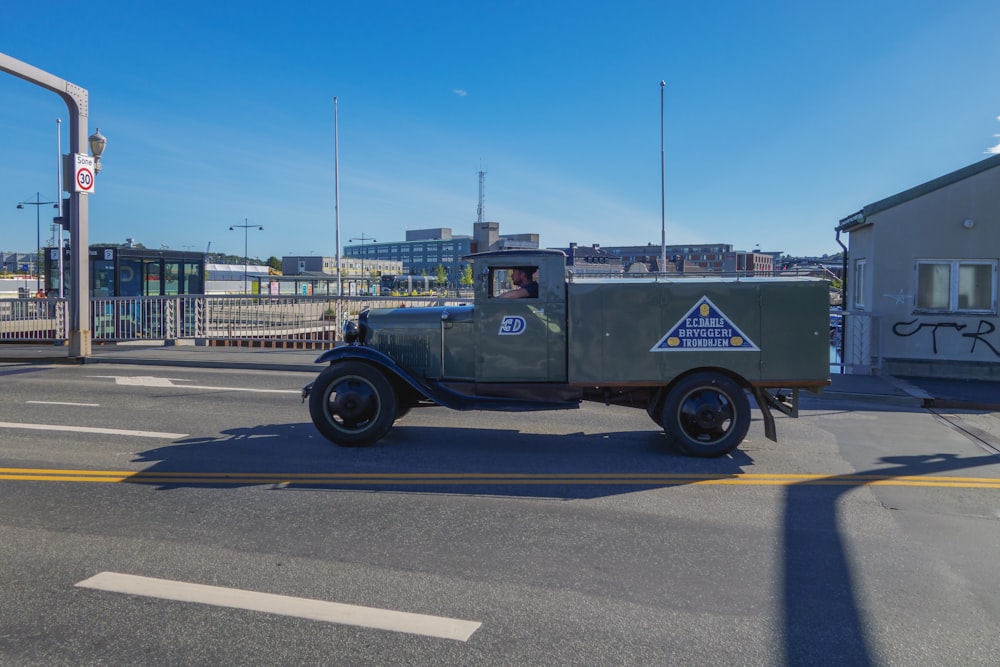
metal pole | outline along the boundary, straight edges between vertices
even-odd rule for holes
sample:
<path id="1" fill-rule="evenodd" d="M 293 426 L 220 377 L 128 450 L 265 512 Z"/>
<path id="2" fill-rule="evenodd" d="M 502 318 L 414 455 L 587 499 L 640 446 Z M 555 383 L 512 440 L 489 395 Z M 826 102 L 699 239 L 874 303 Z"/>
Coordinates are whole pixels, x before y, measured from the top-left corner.
<path id="1" fill-rule="evenodd" d="M 665 81 L 661 80 L 660 84 L 661 88 L 661 273 L 666 273 L 666 245 L 665 222 L 665 167 L 664 130 L 664 95 Z"/>
<path id="2" fill-rule="evenodd" d="M 36 294 L 41 291 L 39 258 L 40 250 L 40 208 L 41 202 L 40 197 L 40 193 L 36 192 L 36 238 L 35 261 L 34 260 L 36 277 Z"/>
<path id="3" fill-rule="evenodd" d="M 377 242 L 377 239 L 369 237 L 366 237 L 363 232 L 358 238 L 350 238 L 349 242 L 353 243 L 354 241 L 359 240 L 361 241 L 361 277 L 362 285 L 364 285 L 365 278 L 364 267 L 364 259 L 365 255 L 364 248 L 364 241 L 369 240 L 373 242 Z"/>
<path id="4" fill-rule="evenodd" d="M 36 275 L 36 293 L 41 290 L 40 273 L 40 251 L 41 247 L 40 242 L 40 206 L 54 204 L 58 202 L 52 201 L 41 202 L 40 193 L 36 192 L 36 202 L 27 201 L 18 203 L 17 208 L 22 210 L 25 205 L 31 205 L 36 207 L 36 248 L 34 254 L 35 257 L 33 262 Z"/>
<path id="5" fill-rule="evenodd" d="M 341 242 L 340 227 L 339 204 L 339 129 L 338 106 L 338 99 L 335 95 L 334 100 L 334 128 L 335 134 L 334 139 L 335 161 L 335 212 L 336 234 L 336 263 L 338 294 L 338 313 L 337 326 L 339 332 L 341 324 L 339 320 L 340 312 L 340 298 L 342 294 L 341 261 Z"/>
<path id="6" fill-rule="evenodd" d="M 231 225 L 229 228 L 230 232 L 241 227 L 244 231 L 245 236 L 244 251 L 244 294 L 246 294 L 248 290 L 248 230 L 252 227 L 257 227 L 258 230 L 263 230 L 264 228 L 258 225 L 250 225 L 248 222 L 248 218 L 245 218 L 245 223 L 242 225 Z"/>
<path id="7" fill-rule="evenodd" d="M 58 215 L 61 221 L 57 228 L 58 270 L 59 298 L 64 298 L 65 293 L 64 284 L 63 232 L 63 222 L 65 219 L 62 204 L 63 198 L 61 194 L 63 190 L 61 140 L 61 119 L 57 118 L 57 185 Z"/>

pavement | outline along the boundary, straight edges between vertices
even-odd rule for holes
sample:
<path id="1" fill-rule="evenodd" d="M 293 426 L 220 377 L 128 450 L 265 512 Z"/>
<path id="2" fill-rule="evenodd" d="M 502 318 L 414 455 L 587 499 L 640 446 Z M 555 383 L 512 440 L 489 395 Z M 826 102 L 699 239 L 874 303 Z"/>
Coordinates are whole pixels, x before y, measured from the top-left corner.
<path id="1" fill-rule="evenodd" d="M 69 349 L 66 345 L 0 343 L 0 363 L 30 364 L 85 363 L 119 364 L 282 371 L 316 373 L 322 367 L 314 363 L 322 349 L 295 349 L 271 347 L 214 346 L 189 344 L 166 344 L 162 341 L 144 341 L 140 344 L 126 343 L 93 345 L 91 356 L 82 359 L 69 356 Z M 824 398 L 874 401 L 907 407 L 975 410 L 1000 412 L 1000 382 L 993 381 L 871 375 L 832 374 L 830 385 L 823 390 Z"/>

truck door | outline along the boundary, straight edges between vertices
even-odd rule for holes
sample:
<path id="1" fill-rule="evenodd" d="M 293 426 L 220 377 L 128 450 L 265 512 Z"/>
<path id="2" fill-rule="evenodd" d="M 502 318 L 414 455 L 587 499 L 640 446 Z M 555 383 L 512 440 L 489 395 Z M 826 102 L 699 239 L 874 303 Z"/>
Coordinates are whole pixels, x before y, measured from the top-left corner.
<path id="1" fill-rule="evenodd" d="M 478 279 L 486 282 L 477 289 L 476 320 L 476 382 L 566 382 L 566 313 L 564 276 L 546 276 L 544 270 L 538 272 L 538 297 L 503 299 L 502 294 L 517 287 L 510 284 L 511 269 L 507 267 L 488 266 L 483 268 Z"/>

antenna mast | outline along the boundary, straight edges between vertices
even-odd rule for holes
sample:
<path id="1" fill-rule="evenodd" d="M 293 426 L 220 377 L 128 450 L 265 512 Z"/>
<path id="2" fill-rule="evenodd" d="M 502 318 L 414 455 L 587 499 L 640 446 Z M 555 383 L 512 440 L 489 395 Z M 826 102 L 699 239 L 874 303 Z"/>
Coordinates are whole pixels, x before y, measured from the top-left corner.
<path id="1" fill-rule="evenodd" d="M 484 184 L 486 172 L 482 169 L 481 165 L 478 175 L 479 179 L 478 194 L 477 219 L 477 223 L 482 223 L 484 214 L 485 205 Z"/>

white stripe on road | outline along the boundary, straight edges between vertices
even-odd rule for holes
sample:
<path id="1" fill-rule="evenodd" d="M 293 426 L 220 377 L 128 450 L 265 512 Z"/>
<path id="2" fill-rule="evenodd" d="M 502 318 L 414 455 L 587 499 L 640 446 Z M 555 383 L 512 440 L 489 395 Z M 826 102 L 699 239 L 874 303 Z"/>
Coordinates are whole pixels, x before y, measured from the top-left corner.
<path id="1" fill-rule="evenodd" d="M 134 386 L 160 388 L 167 387 L 186 389 L 211 390 L 218 391 L 236 391 L 256 393 L 276 393 L 301 394 L 301 389 L 272 389 L 248 387 L 229 387 L 180 384 L 173 384 L 177 382 L 185 383 L 189 380 L 165 378 L 154 376 L 89 376 L 96 378 L 113 379 L 116 385 L 123 386 Z"/>
<path id="2" fill-rule="evenodd" d="M 269 393 L 290 394 L 301 395 L 301 389 L 271 389 L 244 387 L 226 387 L 210 386 L 188 385 L 174 385 L 175 387 L 185 389 L 213 390 L 224 391 L 235 391 L 255 393 Z"/>
<path id="3" fill-rule="evenodd" d="M 187 433 L 177 433 L 146 431 L 79 426 L 73 425 L 61 425 L 39 424 L 0 422 L 0 428 L 7 428 L 48 431 L 62 431 L 80 433 L 90 433 L 106 435 L 121 435 L 135 437 L 178 439 L 188 437 Z"/>
<path id="4" fill-rule="evenodd" d="M 482 624 L 478 622 L 301 598 L 110 572 L 102 572 L 75 585 L 79 587 L 186 602 L 249 610 L 341 624 L 462 641 L 467 641 Z"/>
<path id="5" fill-rule="evenodd" d="M 29 400 L 25 403 L 30 404 L 57 405 L 68 406 L 98 407 L 100 407 L 100 404 L 94 403 L 63 402 L 57 401 L 43 401 Z"/>

